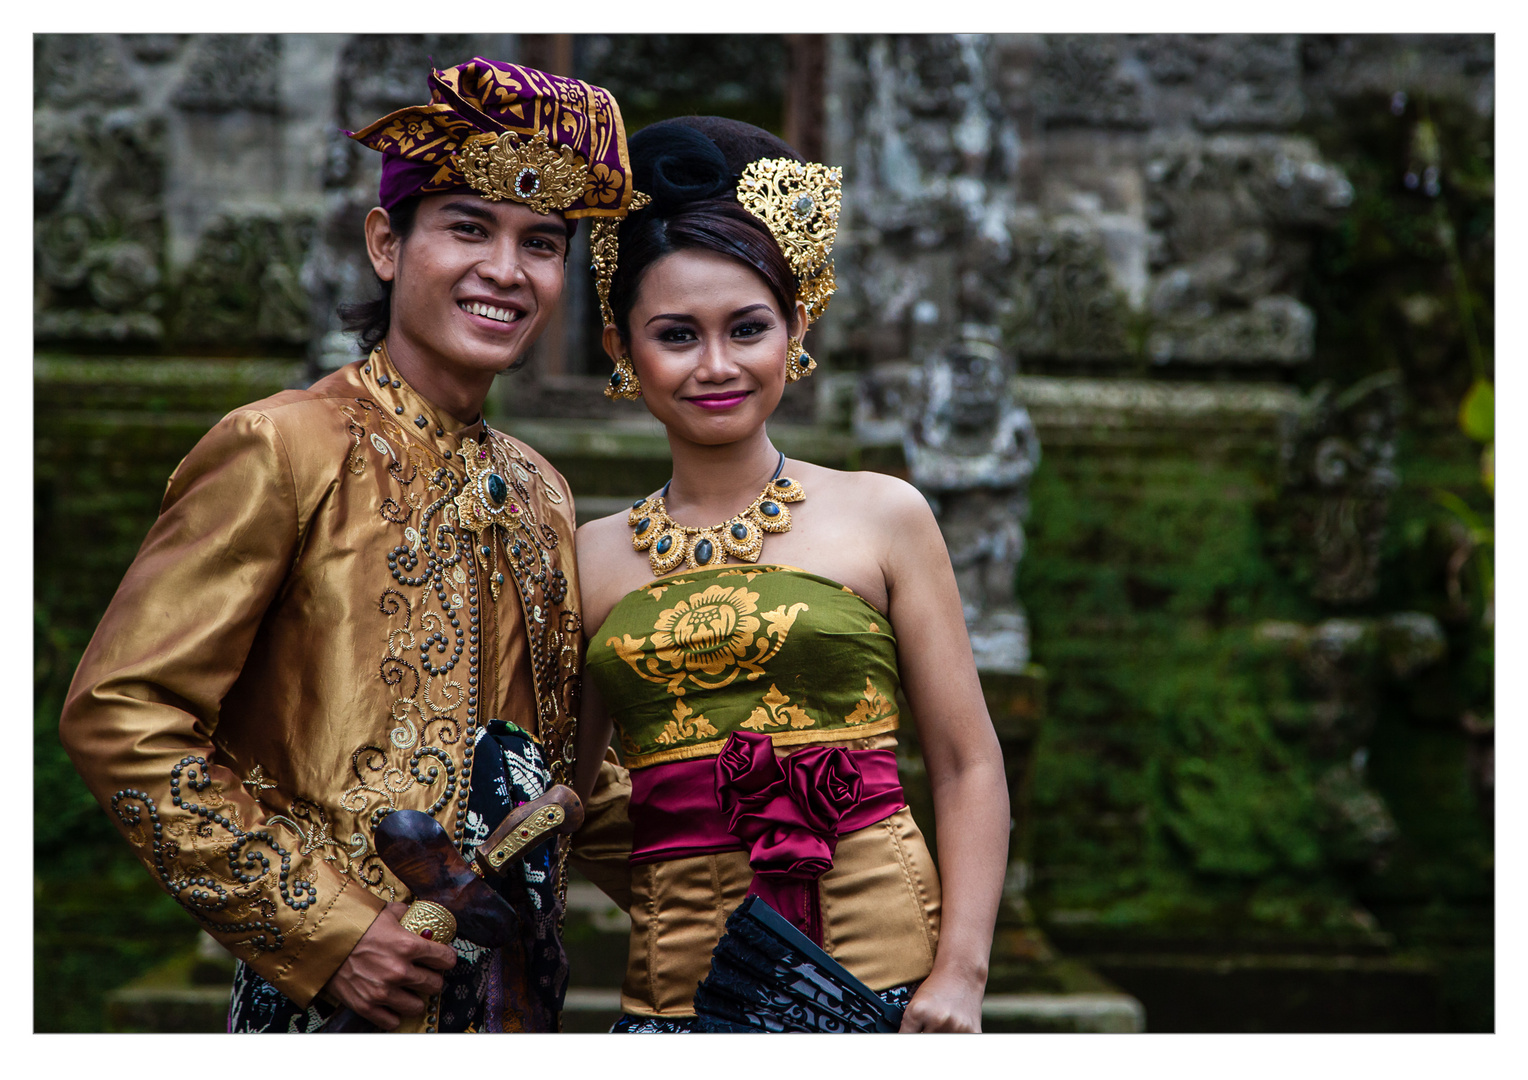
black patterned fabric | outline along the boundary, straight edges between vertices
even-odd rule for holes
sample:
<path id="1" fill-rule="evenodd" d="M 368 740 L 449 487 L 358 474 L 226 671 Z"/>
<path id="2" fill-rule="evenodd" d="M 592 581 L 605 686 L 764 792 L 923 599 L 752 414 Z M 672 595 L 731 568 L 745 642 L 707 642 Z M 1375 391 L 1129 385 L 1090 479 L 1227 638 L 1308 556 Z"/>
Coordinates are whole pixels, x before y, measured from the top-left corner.
<path id="1" fill-rule="evenodd" d="M 612 1027 L 613 1032 L 782 1033 L 786 1032 L 867 1033 L 896 1031 L 913 987 L 903 986 L 876 994 L 757 895 L 751 895 L 727 917 L 726 930 L 713 951 L 711 970 L 698 987 L 693 1000 L 697 1016 L 673 1019 L 643 1018 L 625 1015 Z"/>
<path id="2" fill-rule="evenodd" d="M 665 1018 L 637 1016 L 630 1014 L 623 1014 L 610 1029 L 612 1033 L 696 1033 L 698 1017 L 692 1016 Z M 905 1010 L 918 984 L 905 984 L 876 992 L 880 999 L 896 1009 Z"/>
<path id="3" fill-rule="evenodd" d="M 457 965 L 445 975 L 437 1031 L 555 1031 L 568 980 L 567 959 L 559 937 L 553 842 L 537 849 L 493 884 L 520 914 L 522 940 L 496 951 L 459 939 L 452 944 L 458 955 Z M 539 744 L 516 725 L 493 719 L 478 734 L 462 851 L 469 856 L 511 809 L 545 793 L 551 778 Z M 236 967 L 228 1024 L 229 1032 L 313 1032 L 323 1025 L 336 1008 L 318 1000 L 303 1010 L 241 961 Z M 489 738 L 500 752 L 486 752 Z"/>

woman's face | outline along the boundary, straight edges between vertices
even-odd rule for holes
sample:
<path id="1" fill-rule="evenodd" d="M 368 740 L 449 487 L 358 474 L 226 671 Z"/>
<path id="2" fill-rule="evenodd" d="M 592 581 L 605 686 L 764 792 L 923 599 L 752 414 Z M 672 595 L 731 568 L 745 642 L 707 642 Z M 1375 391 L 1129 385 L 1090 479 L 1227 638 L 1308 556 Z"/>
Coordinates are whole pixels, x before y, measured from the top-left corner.
<path id="1" fill-rule="evenodd" d="M 629 315 L 630 354 L 648 409 L 676 436 L 697 444 L 718 445 L 745 439 L 767 420 L 780 401 L 785 379 L 785 360 L 791 327 L 762 275 L 738 260 L 705 250 L 687 249 L 668 254 L 652 264 L 643 277 Z M 622 347 L 613 327 L 606 330 L 606 351 Z"/>

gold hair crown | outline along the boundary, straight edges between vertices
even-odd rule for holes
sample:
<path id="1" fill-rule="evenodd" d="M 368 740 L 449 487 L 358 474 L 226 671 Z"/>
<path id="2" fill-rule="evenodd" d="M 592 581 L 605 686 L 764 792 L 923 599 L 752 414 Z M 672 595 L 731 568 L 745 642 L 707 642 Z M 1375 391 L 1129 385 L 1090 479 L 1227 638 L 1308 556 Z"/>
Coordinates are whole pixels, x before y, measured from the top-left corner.
<path id="1" fill-rule="evenodd" d="M 768 228 L 798 280 L 798 297 L 806 307 L 809 324 L 824 312 L 835 285 L 831 256 L 841 204 L 842 168 L 784 158 L 755 160 L 744 169 L 735 194 L 742 206 Z M 604 325 L 613 325 L 615 320 L 608 298 L 617 263 L 619 218 L 602 218 L 593 225 L 591 233 L 592 266 Z M 651 201 L 645 194 L 635 192 L 629 208 L 634 212 Z"/>
<path id="2" fill-rule="evenodd" d="M 820 316 L 835 288 L 831 255 L 841 203 L 842 168 L 781 158 L 756 160 L 743 169 L 736 196 L 745 209 L 768 227 L 798 280 L 798 297 L 805 306 L 809 323 Z"/>
<path id="3" fill-rule="evenodd" d="M 538 214 L 565 209 L 584 194 L 588 181 L 588 167 L 581 155 L 566 145 L 553 150 L 545 130 L 538 130 L 526 140 L 510 131 L 497 135 L 483 134 L 468 140 L 457 152 L 461 172 L 472 188 L 489 201 L 511 200 L 525 204 Z"/>

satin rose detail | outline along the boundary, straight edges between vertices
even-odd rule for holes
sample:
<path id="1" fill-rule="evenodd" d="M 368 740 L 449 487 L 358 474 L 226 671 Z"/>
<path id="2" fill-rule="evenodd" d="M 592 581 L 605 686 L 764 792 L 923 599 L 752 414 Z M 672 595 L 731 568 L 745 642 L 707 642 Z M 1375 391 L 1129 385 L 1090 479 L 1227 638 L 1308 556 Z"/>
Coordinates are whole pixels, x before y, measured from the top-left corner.
<path id="1" fill-rule="evenodd" d="M 768 736 L 734 731 L 717 760 L 718 802 L 728 821 L 729 831 L 750 846 L 749 861 L 756 874 L 816 878 L 831 868 L 839 819 L 860 799 L 863 778 L 852 758 L 840 747 L 810 747 L 787 757 L 784 770 L 776 759 Z"/>
<path id="2" fill-rule="evenodd" d="M 807 826 L 820 834 L 836 836 L 840 820 L 844 814 L 861 800 L 863 788 L 863 779 L 860 769 L 848 752 L 842 746 L 805 748 L 785 758 L 786 784 L 792 798 L 803 814 Z"/>
<path id="3" fill-rule="evenodd" d="M 718 803 L 730 826 L 739 805 L 744 802 L 756 803 L 761 795 L 768 799 L 768 789 L 781 783 L 784 778 L 773 752 L 772 742 L 767 736 L 734 733 L 728 739 L 716 759 Z"/>

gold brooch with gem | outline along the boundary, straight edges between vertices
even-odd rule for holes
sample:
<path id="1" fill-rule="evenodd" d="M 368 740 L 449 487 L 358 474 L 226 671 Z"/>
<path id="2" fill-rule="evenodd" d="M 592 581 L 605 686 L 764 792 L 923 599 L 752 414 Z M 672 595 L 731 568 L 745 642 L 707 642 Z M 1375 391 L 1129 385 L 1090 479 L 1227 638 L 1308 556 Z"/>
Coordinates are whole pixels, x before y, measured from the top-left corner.
<path id="1" fill-rule="evenodd" d="M 799 482 L 779 475 L 784 463 L 783 452 L 776 474 L 748 507 L 728 520 L 714 526 L 698 528 L 680 525 L 667 514 L 665 502 L 668 484 L 659 495 L 638 500 L 629 511 L 628 522 L 633 529 L 633 548 L 638 551 L 646 550 L 654 576 L 664 576 L 684 563 L 690 570 L 727 564 L 729 556 L 748 563 L 756 563 L 761 555 L 765 533 L 782 533 L 791 529 L 791 514 L 786 504 L 802 501 L 806 495 Z"/>
<path id="2" fill-rule="evenodd" d="M 497 601 L 503 582 L 503 573 L 497 570 L 497 544 L 492 527 L 498 525 L 510 531 L 526 511 L 515 501 L 509 479 L 509 464 L 500 459 L 497 442 L 490 437 L 481 443 L 464 447 L 461 454 L 467 473 L 461 492 L 454 498 L 459 523 L 467 530 L 480 538 L 482 556 L 491 596 Z"/>
<path id="3" fill-rule="evenodd" d="M 545 131 L 538 130 L 526 140 L 511 131 L 496 136 L 480 135 L 466 141 L 456 153 L 462 174 L 474 190 L 490 201 L 510 200 L 523 203 L 539 214 L 565 209 L 584 193 L 588 174 L 587 164 L 579 154 L 565 145 L 553 150 Z"/>

